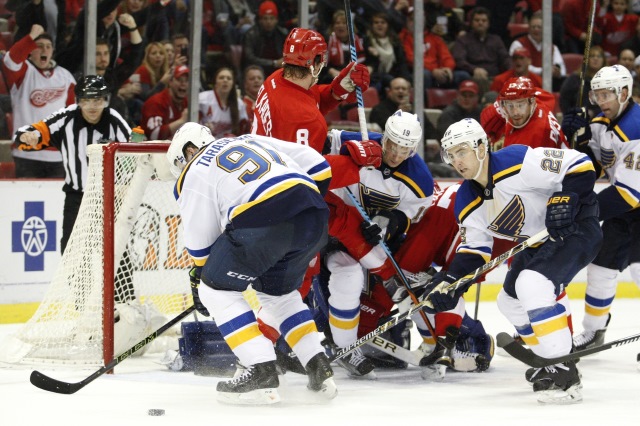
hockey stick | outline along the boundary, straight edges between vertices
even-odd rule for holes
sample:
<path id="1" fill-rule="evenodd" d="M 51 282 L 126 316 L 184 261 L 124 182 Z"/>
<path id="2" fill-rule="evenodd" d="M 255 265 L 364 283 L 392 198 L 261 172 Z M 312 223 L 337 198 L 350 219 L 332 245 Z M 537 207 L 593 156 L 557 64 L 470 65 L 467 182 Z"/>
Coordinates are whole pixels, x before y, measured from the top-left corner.
<path id="1" fill-rule="evenodd" d="M 548 237 L 548 233 L 546 229 L 544 229 L 508 251 L 493 259 L 473 272 L 446 286 L 443 292 L 449 292 L 454 291 L 465 285 L 498 266 L 516 254 L 526 249 Z M 426 306 L 433 308 L 431 303 L 427 297 L 426 300 Z"/>
<path id="2" fill-rule="evenodd" d="M 414 350 L 410 350 L 405 348 L 379 336 L 376 336 L 366 344 L 389 355 L 414 366 L 419 366 L 420 360 L 426 355 L 418 349 Z"/>
<path id="3" fill-rule="evenodd" d="M 537 355 L 532 351 L 514 340 L 512 336 L 507 333 L 502 332 L 497 334 L 497 345 L 502 348 L 513 357 L 522 362 L 534 368 L 541 368 L 573 360 L 610 349 L 616 347 L 635 342 L 640 340 L 640 334 L 636 334 L 631 336 L 612 341 L 599 346 L 577 351 L 562 356 L 551 358 L 545 358 Z"/>
<path id="4" fill-rule="evenodd" d="M 413 303 L 418 305 L 419 301 L 411 289 L 410 285 L 404 273 L 396 261 L 383 239 L 379 243 L 386 255 L 390 260 L 397 274 L 400 278 Z M 371 221 L 363 207 L 352 192 L 349 187 L 346 187 L 350 198 L 364 220 L 371 222 Z M 429 331 L 435 340 L 437 337 L 434 328 L 423 310 L 419 310 L 420 314 Z"/>
<path id="5" fill-rule="evenodd" d="M 428 299 L 425 299 L 412 306 L 405 312 L 397 314 L 389 318 L 387 322 L 358 339 L 353 343 L 343 348 L 330 358 L 331 361 L 342 358 L 352 351 L 385 332 L 420 310 L 426 306 L 433 307 Z M 473 272 L 453 283 L 448 287 L 449 291 L 464 285 L 498 266 L 516 254 L 547 237 L 548 234 L 546 229 L 537 234 L 516 246 L 482 266 L 478 268 Z"/>
<path id="6" fill-rule="evenodd" d="M 350 47 L 351 61 L 357 63 L 357 54 L 355 42 L 355 36 L 351 13 L 350 0 L 345 0 L 345 9 L 349 40 Z M 369 138 L 366 124 L 362 91 L 360 87 L 356 85 L 357 108 L 359 123 L 362 136 L 362 140 L 368 140 Z"/>
<path id="7" fill-rule="evenodd" d="M 586 72 L 588 64 L 593 31 L 596 8 L 596 0 L 592 0 L 590 11 L 589 20 L 586 36 L 583 58 L 580 75 L 580 83 L 577 101 L 577 107 L 581 108 L 582 106 L 585 80 L 586 76 Z M 573 136 L 571 142 L 571 147 L 575 148 L 577 136 L 577 132 Z"/>
<path id="8" fill-rule="evenodd" d="M 30 382 L 35 386 L 46 391 L 63 394 L 73 394 L 87 385 L 102 375 L 110 371 L 117 365 L 142 348 L 153 341 L 159 336 L 188 315 L 195 310 L 195 306 L 192 305 L 173 319 L 145 338 L 115 358 L 110 362 L 80 382 L 74 383 L 64 382 L 47 376 L 34 369 L 30 376 Z"/>

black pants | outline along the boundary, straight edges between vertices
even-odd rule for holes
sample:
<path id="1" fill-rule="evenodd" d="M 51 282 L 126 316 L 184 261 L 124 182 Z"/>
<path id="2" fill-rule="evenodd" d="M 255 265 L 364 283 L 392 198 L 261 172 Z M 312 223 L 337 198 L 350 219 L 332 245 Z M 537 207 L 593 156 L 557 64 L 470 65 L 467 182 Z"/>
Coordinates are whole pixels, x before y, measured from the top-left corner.
<path id="1" fill-rule="evenodd" d="M 63 218 L 62 237 L 60 243 L 61 248 L 61 253 L 64 253 L 67 244 L 79 211 L 83 196 L 83 192 L 67 192 L 65 198 L 63 212 Z"/>
<path id="2" fill-rule="evenodd" d="M 58 162 L 50 162 L 26 159 L 17 157 L 14 157 L 14 160 L 16 169 L 16 178 L 65 178 L 65 173 L 62 161 Z"/>

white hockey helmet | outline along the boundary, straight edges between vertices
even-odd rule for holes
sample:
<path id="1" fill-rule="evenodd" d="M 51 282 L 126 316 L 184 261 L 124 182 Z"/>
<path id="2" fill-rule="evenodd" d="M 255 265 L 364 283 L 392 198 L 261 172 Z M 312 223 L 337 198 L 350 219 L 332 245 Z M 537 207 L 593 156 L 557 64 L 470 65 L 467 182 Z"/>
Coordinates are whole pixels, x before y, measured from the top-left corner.
<path id="1" fill-rule="evenodd" d="M 608 89 L 614 92 L 620 104 L 625 104 L 631 97 L 633 81 L 633 78 L 630 72 L 626 67 L 616 64 L 617 65 L 608 66 L 601 68 L 594 76 L 591 81 L 591 90 L 589 93 L 589 98 L 592 104 L 596 104 L 596 98 L 593 92 L 600 89 Z M 629 94 L 624 102 L 620 101 L 620 97 L 622 93 L 622 89 L 626 87 Z"/>
<path id="2" fill-rule="evenodd" d="M 187 122 L 180 127 L 174 135 L 170 146 L 167 152 L 167 157 L 169 164 L 170 170 L 173 175 L 177 179 L 190 159 L 187 159 L 186 148 L 191 144 L 198 150 L 211 142 L 215 141 L 215 137 L 213 137 L 209 128 L 194 122 Z"/>
<path id="3" fill-rule="evenodd" d="M 399 110 L 398 110 L 387 119 L 384 130 L 383 141 L 388 139 L 400 146 L 411 148 L 410 156 L 414 155 L 416 152 L 418 144 L 422 137 L 422 129 L 417 115 Z"/>
<path id="4" fill-rule="evenodd" d="M 462 144 L 466 144 L 476 152 L 476 156 L 479 158 L 478 148 L 481 143 L 488 147 L 488 139 L 486 133 L 480 124 L 475 120 L 471 118 L 466 118 L 454 123 L 448 127 L 441 141 L 442 157 L 447 164 L 453 163 L 447 152 L 449 149 Z"/>

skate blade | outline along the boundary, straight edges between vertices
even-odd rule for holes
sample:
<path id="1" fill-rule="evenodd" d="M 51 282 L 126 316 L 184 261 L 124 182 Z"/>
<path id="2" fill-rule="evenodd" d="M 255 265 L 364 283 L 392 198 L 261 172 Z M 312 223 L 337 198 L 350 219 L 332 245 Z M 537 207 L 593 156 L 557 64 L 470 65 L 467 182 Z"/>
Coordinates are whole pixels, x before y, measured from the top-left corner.
<path id="1" fill-rule="evenodd" d="M 316 391 L 310 388 L 309 389 L 316 394 L 324 398 L 325 399 L 330 400 L 336 397 L 338 392 L 335 382 L 331 376 L 323 382 L 320 390 Z"/>
<path id="2" fill-rule="evenodd" d="M 582 395 L 581 390 L 582 386 L 579 384 L 571 387 L 565 391 L 559 389 L 536 392 L 537 399 L 540 404 L 549 405 L 565 405 L 578 403 L 582 402 Z"/>
<path id="3" fill-rule="evenodd" d="M 348 376 L 350 379 L 361 380 L 377 380 L 377 376 L 374 370 L 364 375 L 355 374 L 350 372 L 348 372 Z"/>
<path id="4" fill-rule="evenodd" d="M 268 405 L 278 403 L 282 400 L 281 399 L 276 388 L 269 388 L 265 389 L 259 389 L 244 393 L 217 392 L 217 401 L 223 403 L 233 405 Z"/>
<path id="5" fill-rule="evenodd" d="M 422 379 L 429 381 L 441 381 L 444 379 L 446 372 L 446 366 L 437 364 L 426 366 L 421 367 L 421 375 Z"/>

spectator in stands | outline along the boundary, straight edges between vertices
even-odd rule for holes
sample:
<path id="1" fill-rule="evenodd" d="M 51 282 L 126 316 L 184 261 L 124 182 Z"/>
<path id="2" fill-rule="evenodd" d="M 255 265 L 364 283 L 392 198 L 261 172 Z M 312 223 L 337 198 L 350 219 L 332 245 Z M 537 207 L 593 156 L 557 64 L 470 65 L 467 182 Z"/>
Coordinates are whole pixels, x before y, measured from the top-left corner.
<path id="1" fill-rule="evenodd" d="M 2 69 L 10 91 L 13 116 L 13 130 L 16 131 L 23 127 L 41 120 L 58 110 L 75 103 L 74 90 L 76 81 L 69 71 L 58 65 L 52 59 L 54 51 L 52 37 L 44 32 L 43 26 L 35 24 L 31 28 L 30 33 L 16 42 L 2 59 Z M 54 147 L 36 151 L 20 151 L 16 143 L 12 147 L 12 153 L 15 163 L 16 177 L 47 178 L 57 178 L 64 177 L 64 172 L 61 153 Z"/>
<path id="2" fill-rule="evenodd" d="M 134 18 L 129 14 L 125 14 L 117 15 L 117 8 L 121 0 L 103 0 L 97 4 L 97 21 L 96 36 L 107 40 L 110 47 L 110 60 L 109 67 L 114 69 L 119 59 L 124 59 L 133 53 L 128 51 L 126 55 L 122 55 L 122 41 L 121 36 L 124 31 L 129 32 L 130 43 L 134 45 L 138 44 L 142 42 L 142 38 Z M 70 41 L 68 45 L 62 50 L 58 52 L 56 59 L 60 65 L 66 68 L 74 74 L 80 71 L 83 60 L 85 33 L 84 20 L 85 8 L 80 13 Z"/>
<path id="3" fill-rule="evenodd" d="M 299 27 L 298 12 L 298 0 L 275 0 L 275 2 L 279 12 L 279 17 L 278 21 L 280 26 L 290 31 L 295 27 Z"/>
<path id="4" fill-rule="evenodd" d="M 128 13 L 132 16 L 137 24 L 140 35 L 146 35 L 146 28 L 150 14 L 150 7 L 149 0 L 122 0 L 118 9 L 118 14 Z"/>
<path id="5" fill-rule="evenodd" d="M 188 117 L 188 99 L 189 77 L 189 69 L 186 65 L 176 66 L 167 88 L 147 99 L 144 104 L 142 110 L 142 119 L 140 124 L 149 140 L 160 140 L 171 139 L 173 135 L 179 127 L 187 121 Z"/>
<path id="6" fill-rule="evenodd" d="M 535 74 L 530 71 L 531 57 L 530 51 L 522 46 L 512 51 L 512 68 L 494 77 L 493 81 L 490 87 L 490 91 L 499 92 L 506 81 L 514 77 L 518 77 L 522 76 L 530 78 L 535 87 L 542 87 L 542 82 L 541 77 Z"/>
<path id="7" fill-rule="evenodd" d="M 640 55 L 638 55 L 634 60 L 634 72 L 633 77 L 634 75 L 634 80 L 633 87 L 637 87 L 636 86 L 640 88 Z"/>
<path id="8" fill-rule="evenodd" d="M 148 41 L 162 41 L 170 38 L 171 31 L 170 12 L 168 11 L 173 10 L 169 5 L 173 2 L 170 0 L 160 0 L 151 3 L 148 8 L 149 12 L 147 17 L 144 38 Z"/>
<path id="9" fill-rule="evenodd" d="M 405 112 L 414 113 L 414 107 L 411 101 L 411 83 L 402 77 L 398 77 L 391 80 L 387 89 L 385 98 L 372 108 L 370 114 L 369 121 L 378 125 L 380 129 L 384 129 L 387 119 L 394 113 L 400 109 Z M 435 128 L 425 113 L 423 131 L 424 139 L 437 139 L 437 133 Z"/>
<path id="10" fill-rule="evenodd" d="M 475 7 L 470 14 L 470 31 L 456 40 L 452 49 L 452 53 L 455 60 L 457 69 L 468 72 L 479 85 L 483 94 L 488 89 L 490 84 L 489 79 L 509 69 L 511 65 L 509 54 L 501 38 L 488 32 L 490 21 L 489 11 L 481 7 Z"/>
<path id="11" fill-rule="evenodd" d="M 164 46 L 159 42 L 150 42 L 145 49 L 145 54 L 142 63 L 129 78 L 128 82 L 135 82 L 137 79 L 141 88 L 140 93 L 135 96 L 142 101 L 144 101 L 153 95 L 163 90 L 167 85 L 171 78 L 172 72 Z"/>
<path id="12" fill-rule="evenodd" d="M 163 46 L 166 54 L 169 67 L 174 67 L 175 53 L 175 49 L 172 41 L 170 40 L 163 40 L 160 42 Z"/>
<path id="13" fill-rule="evenodd" d="M 258 93 L 265 79 L 264 72 L 261 67 L 255 65 L 251 65 L 244 70 L 243 99 L 249 121 L 251 125 L 253 122 L 255 103 L 257 99 Z"/>
<path id="14" fill-rule="evenodd" d="M 540 11 L 533 14 L 529 22 L 529 34 L 520 37 L 513 41 L 509 49 L 510 54 L 513 55 L 515 50 L 519 48 L 526 48 L 530 54 L 531 59 L 529 66 L 529 71 L 538 76 L 542 76 L 542 40 L 543 36 L 542 29 L 543 22 L 542 17 L 542 12 Z M 559 91 L 562 83 L 566 75 L 566 67 L 560 49 L 554 44 L 552 50 L 552 81 L 553 91 Z M 529 76 L 535 82 L 536 81 Z"/>
<path id="15" fill-rule="evenodd" d="M 452 104 L 444 108 L 442 114 L 438 117 L 437 128 L 438 140 L 441 140 L 445 132 L 450 125 L 465 118 L 472 118 L 479 122 L 480 120 L 480 114 L 482 109 L 479 103 L 480 98 L 478 84 L 471 80 L 465 80 L 460 85 L 458 89 L 458 93 L 456 98 Z"/>
<path id="16" fill-rule="evenodd" d="M 214 75 L 213 80 L 213 90 L 204 91 L 199 94 L 199 123 L 209 128 L 213 136 L 217 138 L 232 136 L 238 136 L 244 134 L 249 133 L 249 121 L 246 109 L 242 100 L 237 95 L 234 72 L 231 68 L 221 67 Z"/>
<path id="17" fill-rule="evenodd" d="M 601 111 L 598 105 L 594 105 L 589 101 L 588 94 L 590 90 L 590 83 L 592 78 L 606 63 L 604 50 L 599 46 L 591 46 L 584 79 L 581 106 L 587 108 L 589 119 L 593 118 Z M 578 106 L 578 99 L 581 81 L 580 76 L 580 70 L 576 70 L 573 74 L 569 75 L 565 80 L 560 91 L 560 107 L 563 114 L 572 108 Z"/>
<path id="18" fill-rule="evenodd" d="M 451 8 L 443 6 L 442 0 L 428 0 L 424 5 L 424 10 L 426 18 L 426 26 L 432 34 L 440 36 L 450 46 L 459 37 L 466 33 L 464 24 L 457 15 Z"/>
<path id="19" fill-rule="evenodd" d="M 170 66 L 174 67 L 174 69 L 179 66 L 188 64 L 189 48 L 189 38 L 184 34 L 180 33 L 176 33 L 171 37 L 171 41 L 173 48 L 173 61 L 169 62 Z"/>
<path id="20" fill-rule="evenodd" d="M 636 30 L 634 35 L 625 41 L 620 45 L 620 50 L 628 49 L 632 50 L 635 56 L 640 55 L 640 19 L 636 25 Z"/>
<path id="21" fill-rule="evenodd" d="M 330 84 L 333 79 L 340 74 L 341 70 L 351 62 L 351 57 L 349 37 L 346 15 L 344 10 L 337 10 L 333 15 L 329 34 L 326 38 L 328 47 L 328 60 L 327 65 L 320 75 L 319 84 Z M 355 46 L 358 63 L 365 63 L 366 57 L 363 40 L 359 35 L 355 34 Z M 368 66 L 370 74 L 372 70 Z"/>
<path id="22" fill-rule="evenodd" d="M 242 67 L 244 68 L 250 65 L 259 65 L 264 69 L 265 75 L 269 75 L 274 71 L 282 67 L 282 52 L 285 40 L 288 34 L 287 30 L 277 25 L 278 23 L 278 11 L 274 1 L 265 1 L 260 4 L 258 11 L 258 23 L 246 32 L 243 43 L 243 56 Z"/>
<path id="23" fill-rule="evenodd" d="M 108 106 L 111 91 L 102 77 L 93 75 L 82 78 L 75 89 L 76 103 L 56 111 L 45 119 L 23 127 L 15 133 L 15 141 L 23 151 L 38 150 L 54 147 L 63 153 L 63 159 L 65 174 L 65 182 L 63 188 L 65 195 L 63 213 L 62 236 L 60 243 L 62 254 L 64 252 L 79 210 L 86 184 L 88 165 L 88 160 L 86 148 L 89 144 L 104 143 L 111 141 L 126 142 L 129 138 L 131 129 L 120 115 Z"/>
<path id="24" fill-rule="evenodd" d="M 424 73 L 424 88 L 427 89 L 432 87 L 449 88 L 457 88 L 460 82 L 471 77 L 467 71 L 456 69 L 456 61 L 449 50 L 446 44 L 440 36 L 431 33 L 426 27 L 423 34 L 423 42 L 425 46 L 425 51 L 423 59 Z M 402 42 L 408 63 L 413 63 L 414 59 L 414 13 L 407 15 L 407 26 L 400 32 L 399 37 Z"/>
<path id="25" fill-rule="evenodd" d="M 400 0 L 391 2 L 387 0 L 350 0 L 351 8 L 356 34 L 363 35 L 369 28 L 373 14 L 383 12 L 387 13 L 390 19 L 391 25 L 397 33 L 402 29 L 405 24 L 405 14 L 413 0 Z M 324 35 L 331 32 L 326 25 L 332 22 L 333 15 L 339 10 L 345 10 L 344 0 L 318 0 L 316 3 L 317 18 L 315 24 L 316 29 Z"/>
<path id="26" fill-rule="evenodd" d="M 411 76 L 402 43 L 396 32 L 389 25 L 388 16 L 384 13 L 375 13 L 372 18 L 371 29 L 367 31 L 364 41 L 364 45 L 366 58 L 365 63 L 370 68 L 371 82 L 370 87 L 375 87 L 378 91 L 381 98 L 383 95 L 382 87 L 387 87 L 390 81 L 395 77 L 411 78 Z"/>
<path id="27" fill-rule="evenodd" d="M 587 30 L 589 26 L 589 12 L 585 6 L 586 4 L 584 0 L 564 0 L 561 11 L 564 24 L 566 37 L 565 44 L 567 52 L 583 54 L 587 37 Z M 592 45 L 597 45 L 601 44 L 602 38 L 599 27 L 594 23 L 592 30 Z M 596 1 L 596 16 L 600 15 L 600 2 Z"/>
<path id="28" fill-rule="evenodd" d="M 632 50 L 628 49 L 624 49 L 619 52 L 618 58 L 618 63 L 628 69 L 633 76 L 635 76 L 634 61 L 636 56 Z"/>
<path id="29" fill-rule="evenodd" d="M 489 33 L 496 35 L 500 38 L 505 46 L 508 46 L 512 42 L 508 26 L 516 9 L 516 4 L 521 0 L 502 0 L 498 1 L 492 0 L 476 0 L 474 9 L 471 10 L 472 15 L 475 8 L 480 8 L 486 10 L 490 19 L 488 30 Z M 474 18 L 469 17 L 471 24 L 473 19 Z"/>
<path id="30" fill-rule="evenodd" d="M 65 24 L 64 26 L 65 8 L 65 0 L 23 0 L 18 2 L 7 2 L 5 8 L 15 12 L 16 29 L 13 35 L 15 40 L 21 39 L 30 33 L 32 26 L 36 24 L 42 26 L 51 37 L 55 50 L 61 46 L 59 43 L 64 40 Z"/>
<path id="31" fill-rule="evenodd" d="M 564 34 L 565 34 L 564 24 L 561 11 L 561 7 L 564 1 L 565 0 L 552 0 L 552 43 L 557 46 L 560 52 L 565 52 Z M 526 0 L 528 7 L 526 14 L 530 21 L 532 16 L 541 13 L 543 0 Z"/>
<path id="32" fill-rule="evenodd" d="M 605 9 L 611 4 L 611 11 L 603 15 L 596 15 L 596 22 L 602 33 L 602 46 L 605 52 L 613 56 L 618 56 L 622 42 L 631 38 L 636 32 L 636 28 L 639 19 L 637 15 L 627 12 L 628 8 L 628 0 L 602 0 L 602 8 Z"/>

